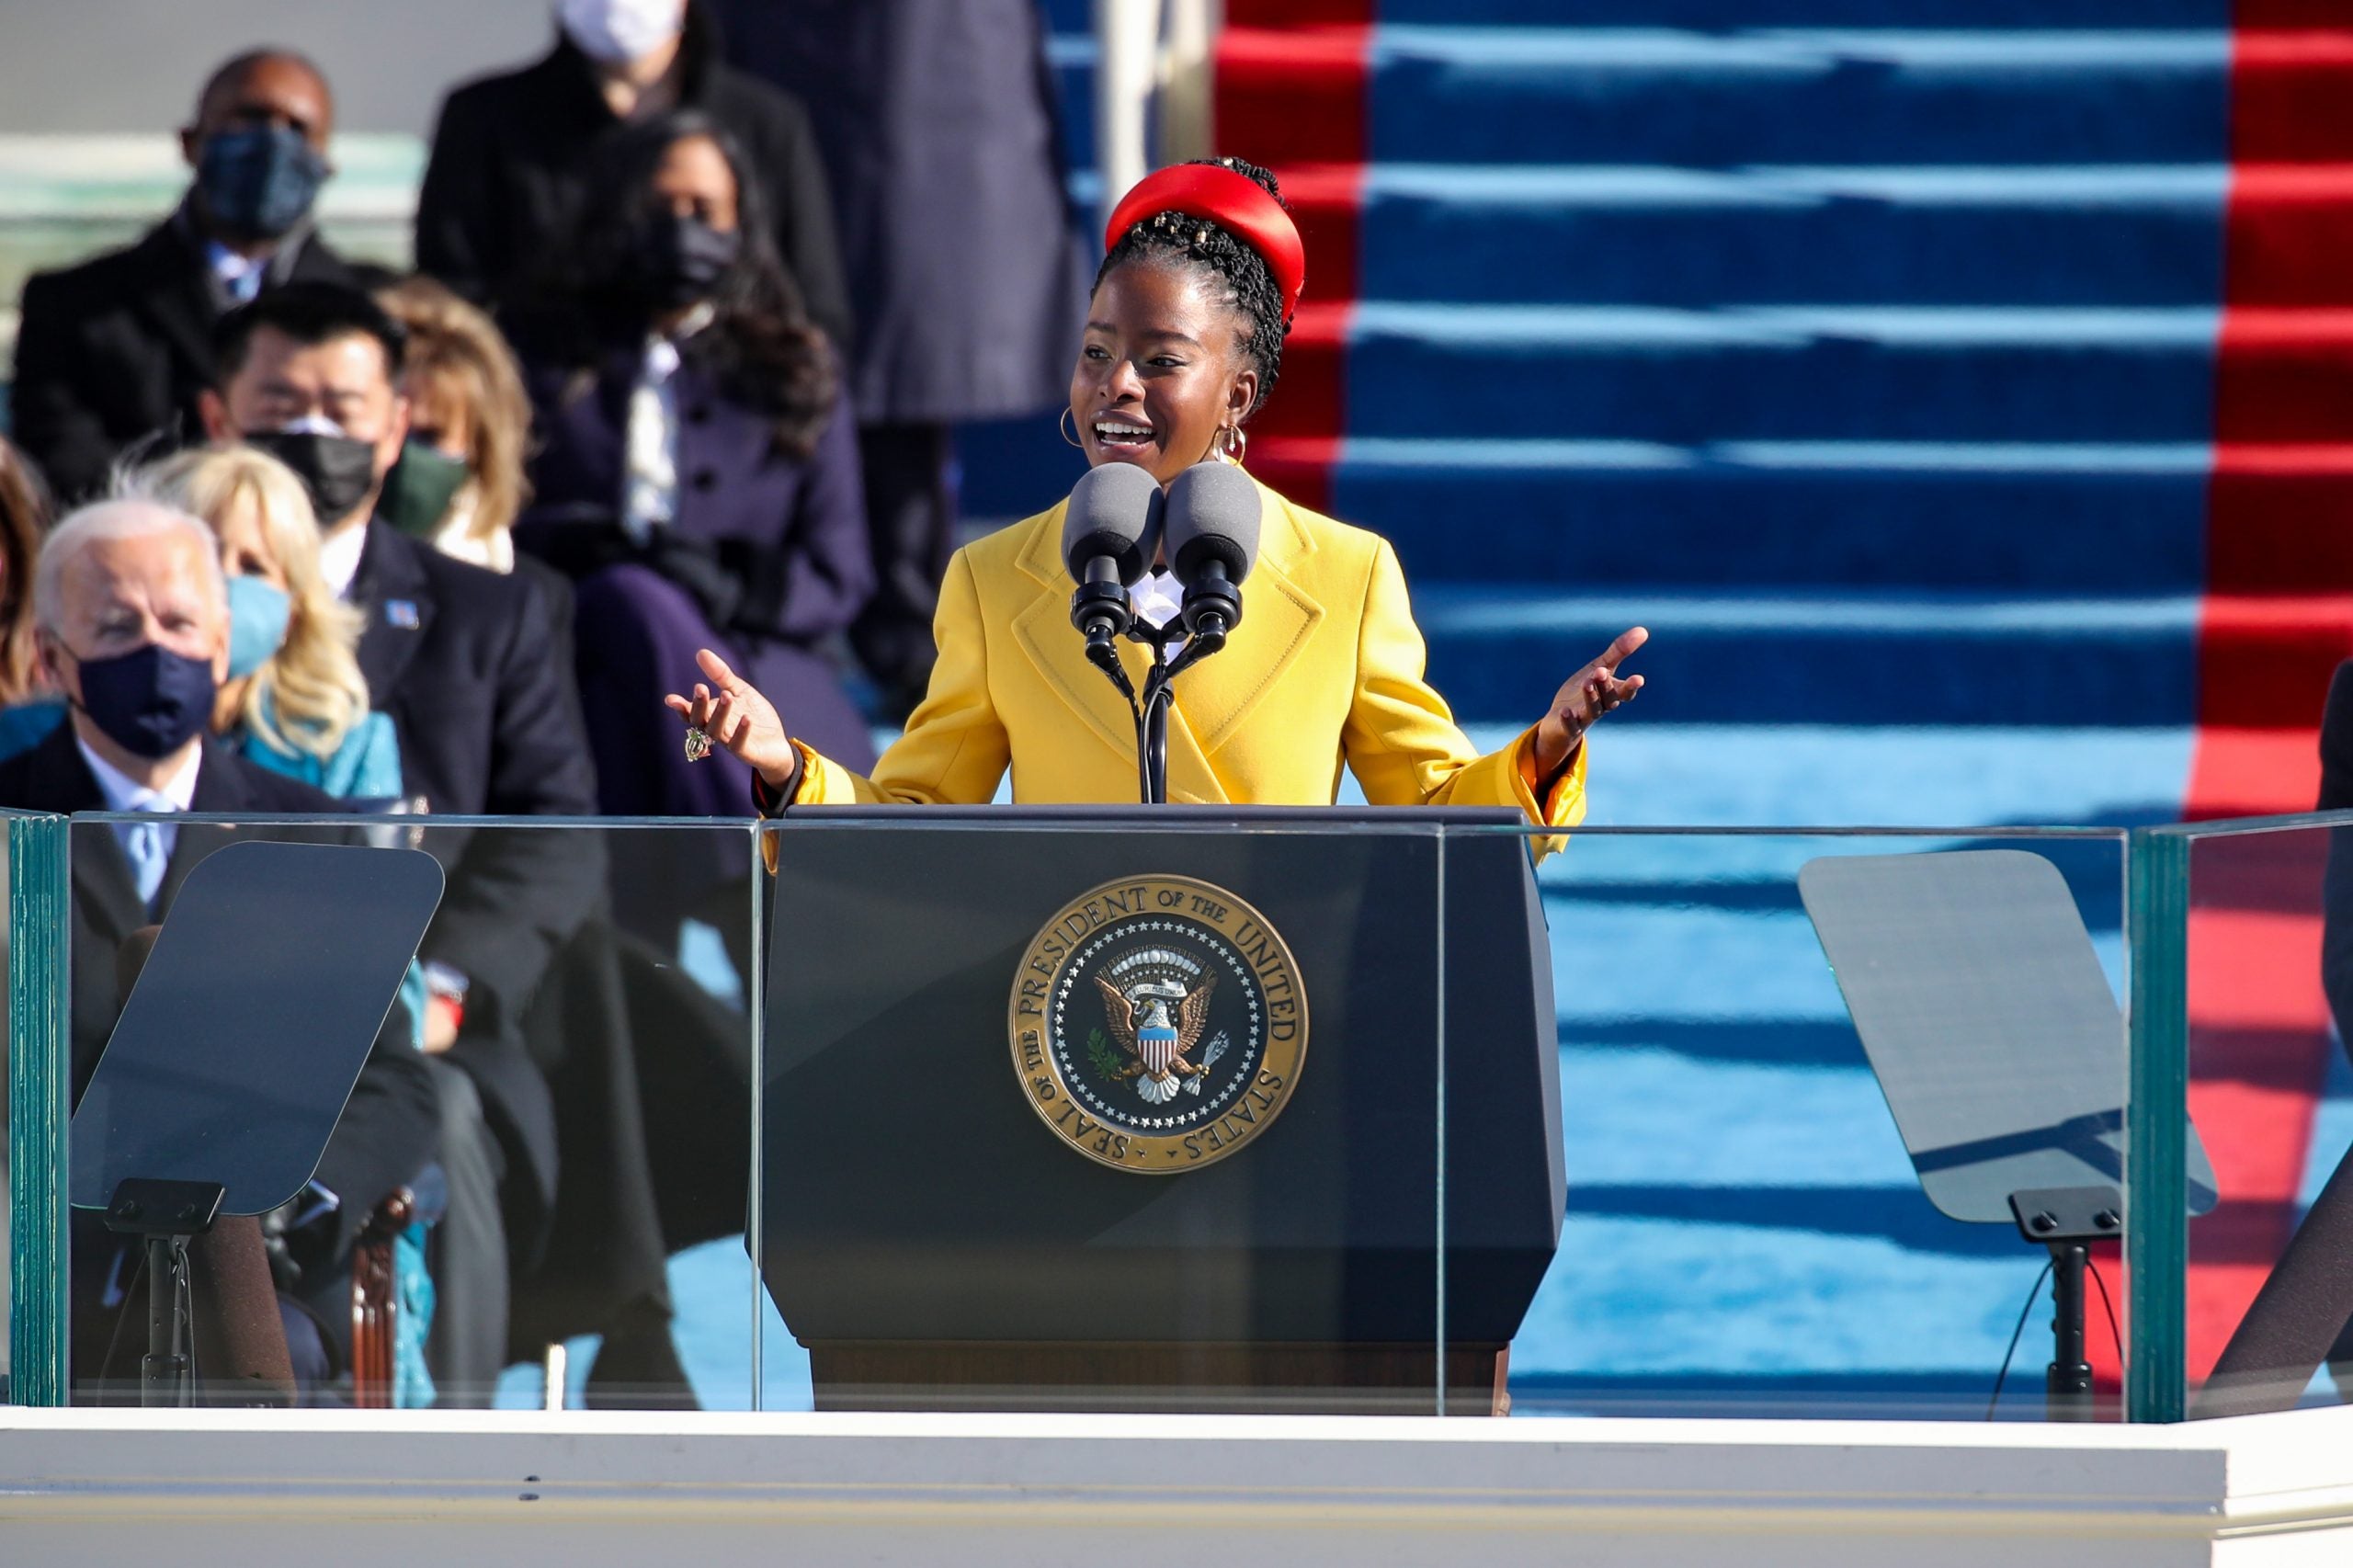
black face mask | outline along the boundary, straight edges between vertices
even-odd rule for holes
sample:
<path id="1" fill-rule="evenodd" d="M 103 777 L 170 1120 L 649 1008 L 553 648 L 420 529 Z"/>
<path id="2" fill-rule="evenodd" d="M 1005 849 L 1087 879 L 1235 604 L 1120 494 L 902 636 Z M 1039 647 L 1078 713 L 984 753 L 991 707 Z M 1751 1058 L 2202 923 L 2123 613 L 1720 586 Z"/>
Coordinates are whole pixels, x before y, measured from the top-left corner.
<path id="1" fill-rule="evenodd" d="M 81 706 L 102 733 L 133 755 L 152 758 L 166 756 L 208 727 L 217 689 L 211 662 L 181 655 L 153 642 L 102 660 L 79 661 Z"/>
<path id="2" fill-rule="evenodd" d="M 635 233 L 631 265 L 634 281 L 641 295 L 656 308 L 670 309 L 688 305 L 709 295 L 737 260 L 742 246 L 740 231 L 718 231 L 699 219 L 664 213 L 642 222 Z"/>
<path id="3" fill-rule="evenodd" d="M 374 443 L 345 436 L 313 432 L 273 431 L 245 433 L 244 441 L 285 463 L 304 483 L 322 529 L 332 528 L 359 506 L 377 483 Z"/>

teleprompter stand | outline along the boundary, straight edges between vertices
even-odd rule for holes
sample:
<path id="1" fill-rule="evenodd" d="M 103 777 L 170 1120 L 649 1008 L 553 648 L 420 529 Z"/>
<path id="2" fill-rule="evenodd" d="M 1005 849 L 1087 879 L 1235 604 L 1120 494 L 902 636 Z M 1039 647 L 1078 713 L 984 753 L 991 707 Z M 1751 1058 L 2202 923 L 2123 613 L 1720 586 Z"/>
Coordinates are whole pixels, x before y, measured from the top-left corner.
<path id="1" fill-rule="evenodd" d="M 415 850 L 248 841 L 227 846 L 199 863 L 183 884 L 71 1121 L 69 1199 L 75 1208 L 104 1210 L 108 1229 L 142 1240 L 147 1267 L 149 1331 L 140 1396 L 148 1406 L 188 1406 L 194 1397 L 188 1241 L 210 1231 L 219 1216 L 264 1214 L 295 1197 L 314 1172 L 441 895 L 442 875 L 432 857 Z"/>
<path id="2" fill-rule="evenodd" d="M 132 1177 L 118 1183 L 105 1216 L 108 1230 L 139 1237 L 143 1241 L 148 1294 L 147 1349 L 141 1365 L 141 1404 L 150 1407 L 186 1407 L 191 1403 L 194 1385 L 190 1339 L 192 1330 L 188 1244 L 192 1237 L 208 1233 L 217 1219 L 224 1190 L 217 1182 L 159 1181 Z"/>
<path id="3" fill-rule="evenodd" d="M 1927 1197 L 1943 1214 L 1964 1222 L 2014 1223 L 2026 1242 L 2050 1249 L 2053 1281 L 2053 1356 L 2046 1381 L 2048 1415 L 2056 1422 L 2092 1418 L 2093 1373 L 2086 1353 L 2084 1289 L 2092 1242 L 2121 1235 L 2126 1048 L 2123 1018 L 2063 877 L 2047 858 L 2013 849 L 1817 858 L 1800 870 L 1801 893 Z M 2193 1127 L 2188 1149 L 2190 1212 L 2202 1212 L 2215 1202 L 2215 1177 Z"/>
<path id="4" fill-rule="evenodd" d="M 2047 1246 L 2052 1259 L 2053 1357 L 2046 1370 L 2046 1409 L 2052 1420 L 2086 1420 L 2093 1415 L 2094 1372 L 2086 1354 L 2086 1281 L 2092 1241 L 2115 1239 L 2121 1232 L 2122 1197 L 2112 1185 L 2083 1187 L 2020 1191 L 2010 1195 L 2009 1203 L 2021 1234 L 2030 1244 Z"/>

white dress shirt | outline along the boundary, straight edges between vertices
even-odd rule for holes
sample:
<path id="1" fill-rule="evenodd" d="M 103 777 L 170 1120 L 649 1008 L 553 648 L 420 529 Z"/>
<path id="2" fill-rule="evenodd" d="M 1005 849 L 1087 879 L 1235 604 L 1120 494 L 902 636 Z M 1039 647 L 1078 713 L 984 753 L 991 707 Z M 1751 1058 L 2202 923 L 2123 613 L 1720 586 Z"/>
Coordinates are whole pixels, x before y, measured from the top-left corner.
<path id="1" fill-rule="evenodd" d="M 368 530 L 364 522 L 339 532 L 323 536 L 319 546 L 319 569 L 324 583 L 338 600 L 347 600 L 366 546 Z"/>
<path id="2" fill-rule="evenodd" d="M 228 300 L 235 304 L 248 303 L 256 297 L 267 278 L 270 257 L 249 257 L 215 241 L 207 241 L 205 246 L 206 260 L 212 276 Z"/>
<path id="3" fill-rule="evenodd" d="M 165 819 L 152 823 L 119 823 L 111 825 L 131 863 L 142 902 L 152 906 L 176 844 L 176 826 L 167 819 L 172 814 L 190 812 L 200 767 L 200 748 L 192 748 L 185 763 L 154 790 L 127 776 L 97 753 L 77 733 L 74 744 L 100 790 L 108 812 L 118 813 L 154 813 Z"/>
<path id="4" fill-rule="evenodd" d="M 1168 629 L 1164 646 L 1173 646 L 1184 641 L 1186 634 L 1181 619 L 1183 586 L 1166 568 L 1155 568 L 1129 587 L 1131 611 L 1147 624 Z"/>
<path id="5" fill-rule="evenodd" d="M 623 529 L 633 542 L 643 546 L 655 529 L 671 524 L 676 517 L 678 428 L 680 423 L 674 381 L 682 361 L 678 346 L 709 324 L 715 312 L 706 301 L 690 312 L 669 335 L 650 335 L 628 404 L 620 518 Z"/>

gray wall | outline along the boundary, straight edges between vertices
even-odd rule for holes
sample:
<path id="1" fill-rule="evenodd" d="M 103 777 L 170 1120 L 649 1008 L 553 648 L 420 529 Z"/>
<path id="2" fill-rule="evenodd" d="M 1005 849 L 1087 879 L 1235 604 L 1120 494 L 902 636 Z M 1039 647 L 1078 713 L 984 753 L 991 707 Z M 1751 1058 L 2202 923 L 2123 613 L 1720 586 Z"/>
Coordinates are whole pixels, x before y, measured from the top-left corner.
<path id="1" fill-rule="evenodd" d="M 0 0 L 0 134 L 160 131 L 186 123 L 200 80 L 222 60 L 261 43 L 291 45 L 315 57 L 335 90 L 341 131 L 426 134 L 441 93 L 459 80 L 541 53 L 553 35 L 552 0 Z"/>

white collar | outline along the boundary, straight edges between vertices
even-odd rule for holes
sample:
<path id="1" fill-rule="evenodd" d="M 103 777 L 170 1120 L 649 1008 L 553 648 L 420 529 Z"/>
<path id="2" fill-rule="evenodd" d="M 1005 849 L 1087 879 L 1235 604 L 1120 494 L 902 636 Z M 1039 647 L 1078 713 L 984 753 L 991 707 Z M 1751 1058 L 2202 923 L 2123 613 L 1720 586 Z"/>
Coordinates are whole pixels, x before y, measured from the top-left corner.
<path id="1" fill-rule="evenodd" d="M 347 599 L 366 547 L 369 526 L 364 521 L 346 530 L 322 537 L 319 548 L 319 570 L 324 584 L 337 599 Z"/>
<path id="2" fill-rule="evenodd" d="M 192 748 L 183 765 L 157 789 L 152 789 L 130 778 L 96 752 L 77 731 L 74 737 L 78 751 L 98 785 L 108 810 L 118 813 L 156 810 L 156 802 L 174 812 L 190 812 L 200 768 L 201 743 Z"/>
<path id="3" fill-rule="evenodd" d="M 214 240 L 206 240 L 205 244 L 206 258 L 212 274 L 225 282 L 233 282 L 269 267 L 270 256 L 249 256 Z"/>
<path id="4" fill-rule="evenodd" d="M 1184 636 L 1181 621 L 1183 587 L 1166 568 L 1155 568 L 1130 587 L 1130 602 L 1135 613 L 1152 625 L 1174 629 L 1176 639 Z"/>

